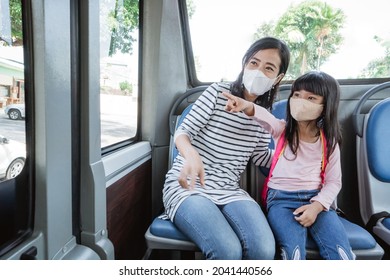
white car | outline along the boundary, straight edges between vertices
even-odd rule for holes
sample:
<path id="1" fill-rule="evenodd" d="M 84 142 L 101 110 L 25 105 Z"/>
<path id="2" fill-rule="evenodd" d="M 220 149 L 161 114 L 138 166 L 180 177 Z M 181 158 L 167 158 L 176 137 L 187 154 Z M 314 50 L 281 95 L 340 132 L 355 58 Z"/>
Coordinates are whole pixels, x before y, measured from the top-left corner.
<path id="1" fill-rule="evenodd" d="M 18 120 L 24 118 L 25 118 L 25 104 L 11 104 L 7 106 L 6 106 L 4 110 L 5 114 L 7 114 L 10 119 L 14 120 Z"/>
<path id="2" fill-rule="evenodd" d="M 25 163 L 26 155 L 26 147 L 24 143 L 19 142 L 12 140 L 0 135 L 0 180 L 13 178 L 20 174 L 23 169 Z"/>

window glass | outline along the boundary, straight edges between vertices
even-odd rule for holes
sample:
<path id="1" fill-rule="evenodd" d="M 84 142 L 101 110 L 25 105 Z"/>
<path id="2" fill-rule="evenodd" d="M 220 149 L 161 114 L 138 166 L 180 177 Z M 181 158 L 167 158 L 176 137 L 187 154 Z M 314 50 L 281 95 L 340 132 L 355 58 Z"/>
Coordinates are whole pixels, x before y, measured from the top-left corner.
<path id="1" fill-rule="evenodd" d="M 25 60 L 23 50 L 24 46 L 22 24 L 22 3 L 18 0 L 0 0 L 0 220 L 1 224 L 0 237 L 0 257 L 5 254 L 30 234 L 33 211 L 30 201 L 31 187 L 27 180 L 28 176 L 27 172 L 22 172 L 27 166 L 26 162 L 27 158 L 26 151 L 25 100 L 30 97 L 25 95 L 30 91 L 25 90 Z"/>
<path id="2" fill-rule="evenodd" d="M 139 15 L 138 0 L 100 0 L 100 92 L 101 114 L 101 144 L 103 148 L 134 137 L 137 133 L 138 71 L 138 41 Z"/>
<path id="3" fill-rule="evenodd" d="M 26 157 L 25 114 L 24 66 L 23 49 L 21 1 L 12 1 L 0 1 L 0 181 L 2 181 L 16 177 L 22 170 L 24 166 Z"/>
<path id="4" fill-rule="evenodd" d="M 284 0 L 272 1 L 250 0 L 235 1 L 215 0 L 187 0 L 187 6 L 192 44 L 197 78 L 202 82 L 210 82 L 222 80 L 234 81 L 241 68 L 241 60 L 243 55 L 252 42 L 258 38 L 265 36 L 273 36 L 285 40 L 291 49 L 292 57 L 286 79 L 294 79 L 301 74 L 309 70 L 322 70 L 339 79 L 374 78 L 381 78 L 390 77 L 390 39 L 388 10 L 390 10 L 390 2 L 386 0 L 356 1 L 346 0 L 328 0 L 324 1 L 300 0 Z"/>

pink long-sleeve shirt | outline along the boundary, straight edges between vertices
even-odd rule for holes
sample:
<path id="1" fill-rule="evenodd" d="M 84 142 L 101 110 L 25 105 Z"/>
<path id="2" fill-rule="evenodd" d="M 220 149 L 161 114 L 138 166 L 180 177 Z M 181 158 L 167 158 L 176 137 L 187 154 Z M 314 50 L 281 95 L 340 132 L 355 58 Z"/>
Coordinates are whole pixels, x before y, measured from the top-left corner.
<path id="1" fill-rule="evenodd" d="M 328 161 L 325 171 L 325 181 L 323 187 L 321 184 L 321 178 L 322 144 L 319 138 L 315 143 L 311 143 L 300 141 L 296 157 L 287 144 L 283 155 L 280 156 L 269 182 L 268 187 L 270 188 L 288 191 L 307 190 L 320 189 L 318 195 L 312 198 L 311 201 L 319 201 L 327 211 L 336 199 L 341 187 L 341 179 L 342 175 L 341 171 L 340 154 L 339 144 L 337 144 Z M 263 107 L 255 105 L 255 112 L 253 118 L 266 130 L 271 134 L 276 144 L 286 126 L 285 121 L 276 118 Z"/>

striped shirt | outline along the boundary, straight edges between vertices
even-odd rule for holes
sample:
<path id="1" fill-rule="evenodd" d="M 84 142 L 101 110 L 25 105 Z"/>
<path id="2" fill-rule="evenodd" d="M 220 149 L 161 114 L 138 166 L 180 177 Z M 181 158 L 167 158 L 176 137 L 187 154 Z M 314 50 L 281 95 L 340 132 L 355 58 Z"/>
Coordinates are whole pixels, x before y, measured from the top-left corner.
<path id="1" fill-rule="evenodd" d="M 214 83 L 206 89 L 193 105 L 191 110 L 178 128 L 174 137 L 185 133 L 202 158 L 205 174 L 205 186 L 201 186 L 198 179 L 194 189 L 190 190 L 180 187 L 178 179 L 185 160 L 180 153 L 173 162 L 173 166 L 167 173 L 163 191 L 163 201 L 166 213 L 161 217 L 173 220 L 176 211 L 185 198 L 191 195 L 202 195 L 218 205 L 222 205 L 239 200 L 253 200 L 247 192 L 239 186 L 240 177 L 247 165 L 250 159 L 257 165 L 270 166 L 271 152 L 268 148 L 270 136 L 256 121 L 242 113 L 230 113 L 225 110 L 227 99 L 221 93 L 230 91 L 230 85 L 225 83 Z"/>

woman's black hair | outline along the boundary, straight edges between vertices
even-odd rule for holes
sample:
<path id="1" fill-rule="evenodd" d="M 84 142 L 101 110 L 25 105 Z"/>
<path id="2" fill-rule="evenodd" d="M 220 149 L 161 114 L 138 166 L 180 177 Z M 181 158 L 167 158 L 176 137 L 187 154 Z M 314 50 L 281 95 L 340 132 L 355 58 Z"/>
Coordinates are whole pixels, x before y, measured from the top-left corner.
<path id="1" fill-rule="evenodd" d="M 278 74 L 284 73 L 285 74 L 288 68 L 290 60 L 290 53 L 289 49 L 286 44 L 282 41 L 276 38 L 270 37 L 264 37 L 254 42 L 247 51 L 243 57 L 242 62 L 242 69 L 236 80 L 232 83 L 231 88 L 231 93 L 236 96 L 244 98 L 244 92 L 243 81 L 242 83 L 244 69 L 247 64 L 258 51 L 266 49 L 278 49 L 281 61 L 280 70 Z M 256 104 L 262 106 L 266 108 L 271 108 L 278 90 L 279 83 L 274 86 L 266 93 L 258 97 L 255 101 Z"/>
<path id="2" fill-rule="evenodd" d="M 336 79 L 326 73 L 319 71 L 311 71 L 296 79 L 293 83 L 287 105 L 286 130 L 285 136 L 293 153 L 296 154 L 299 145 L 298 126 L 297 121 L 291 116 L 290 105 L 290 100 L 295 91 L 304 90 L 323 97 L 323 103 L 324 105 L 322 115 L 316 120 L 312 120 L 316 122 L 318 127 L 323 129 L 327 143 L 327 158 L 329 159 L 330 154 L 333 152 L 337 143 L 341 146 L 342 137 L 338 119 L 338 109 L 340 97 L 340 86 Z"/>

